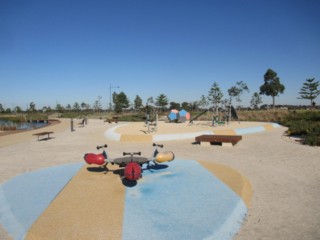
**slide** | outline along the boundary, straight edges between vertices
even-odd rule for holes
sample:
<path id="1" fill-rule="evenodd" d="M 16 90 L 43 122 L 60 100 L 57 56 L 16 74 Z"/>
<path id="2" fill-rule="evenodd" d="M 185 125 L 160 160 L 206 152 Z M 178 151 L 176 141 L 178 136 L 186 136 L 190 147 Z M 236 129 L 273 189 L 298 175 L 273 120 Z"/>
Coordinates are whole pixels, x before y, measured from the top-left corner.
<path id="1" fill-rule="evenodd" d="M 189 123 L 193 123 L 194 120 L 198 119 L 201 115 L 205 114 L 208 110 L 207 108 L 206 110 L 202 112 L 198 115 L 191 119 L 190 119 Z"/>

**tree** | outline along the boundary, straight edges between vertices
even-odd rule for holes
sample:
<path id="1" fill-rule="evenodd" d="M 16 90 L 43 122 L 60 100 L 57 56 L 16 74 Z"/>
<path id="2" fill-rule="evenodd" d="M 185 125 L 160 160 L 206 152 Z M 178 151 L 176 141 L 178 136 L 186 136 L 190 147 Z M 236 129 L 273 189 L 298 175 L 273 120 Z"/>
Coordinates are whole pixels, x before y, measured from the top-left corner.
<path id="1" fill-rule="evenodd" d="M 208 104 L 208 101 L 206 97 L 204 96 L 206 95 L 202 95 L 199 102 L 199 106 L 203 108 L 206 108 Z"/>
<path id="2" fill-rule="evenodd" d="M 129 106 L 129 101 L 125 93 L 124 92 L 120 92 L 119 94 L 114 93 L 114 97 L 115 111 L 118 113 L 122 112 L 123 107 L 124 108 L 128 108 Z"/>
<path id="3" fill-rule="evenodd" d="M 72 111 L 70 110 L 72 109 L 70 104 L 66 104 L 68 105 L 64 108 L 68 111 Z"/>
<path id="4" fill-rule="evenodd" d="M 299 95 L 300 93 L 300 98 L 297 99 L 305 99 L 310 100 L 310 103 L 312 107 L 313 105 L 313 100 L 317 98 L 320 94 L 320 90 L 318 90 L 319 82 L 320 81 L 315 81 L 315 78 L 311 78 L 313 79 L 306 79 L 306 82 L 303 83 L 303 85 L 300 90 Z"/>
<path id="5" fill-rule="evenodd" d="M 141 108 L 142 106 L 142 100 L 140 96 L 138 95 L 136 95 L 136 97 L 134 101 L 134 108 L 137 110 Z"/>
<path id="6" fill-rule="evenodd" d="M 16 106 L 14 110 L 16 113 L 21 113 L 22 111 L 21 107 L 17 106 Z"/>
<path id="7" fill-rule="evenodd" d="M 170 102 L 169 110 L 170 108 L 170 110 L 173 109 L 178 109 L 176 110 L 180 109 L 180 103 L 172 102 Z"/>
<path id="8" fill-rule="evenodd" d="M 96 101 L 95 101 L 93 106 L 94 110 L 95 111 L 99 113 L 100 113 L 100 112 L 102 109 L 101 101 L 102 97 L 100 96 L 98 96 Z"/>
<path id="9" fill-rule="evenodd" d="M 209 91 L 208 96 L 208 100 L 215 106 L 216 112 L 216 116 L 218 116 L 218 106 L 221 101 L 222 101 L 223 95 L 223 94 L 218 84 L 219 83 L 214 82 L 212 86 Z"/>
<path id="10" fill-rule="evenodd" d="M 89 110 L 90 109 L 90 105 L 85 103 L 86 102 L 82 102 L 81 105 L 80 105 L 82 110 Z"/>
<path id="11" fill-rule="evenodd" d="M 181 104 L 181 108 L 187 111 L 191 110 L 190 109 L 189 103 L 187 102 L 182 102 Z"/>
<path id="12" fill-rule="evenodd" d="M 237 96 L 239 93 L 239 89 L 237 87 L 233 86 L 232 87 L 228 89 L 228 93 L 230 97 L 231 102 L 232 100 L 232 98 Z"/>
<path id="13" fill-rule="evenodd" d="M 5 111 L 3 106 L 0 102 L 0 113 L 3 113 Z"/>
<path id="14" fill-rule="evenodd" d="M 264 75 L 264 84 L 260 86 L 260 94 L 266 95 L 267 96 L 271 96 L 273 101 L 273 110 L 275 107 L 275 97 L 279 95 L 279 93 L 283 93 L 285 89 L 285 86 L 281 84 L 279 77 L 278 77 L 276 71 L 275 73 L 272 69 L 268 69 Z"/>
<path id="15" fill-rule="evenodd" d="M 43 106 L 42 109 L 42 113 L 44 113 L 49 112 L 50 108 L 50 107 Z"/>
<path id="16" fill-rule="evenodd" d="M 235 97 L 237 102 L 238 102 L 238 106 L 240 109 L 241 98 L 240 98 L 244 91 L 245 91 L 249 92 L 249 88 L 248 88 L 247 84 L 242 81 L 238 81 L 240 82 L 236 82 L 236 86 L 232 86 L 229 90 L 228 88 L 228 93 L 230 97 L 231 102 L 232 100 L 232 98 Z"/>
<path id="17" fill-rule="evenodd" d="M 168 101 L 169 101 L 166 95 L 162 94 L 161 94 L 156 98 L 156 102 L 155 104 L 161 108 L 164 113 L 165 106 L 166 107 L 168 105 Z"/>
<path id="18" fill-rule="evenodd" d="M 62 113 L 64 110 L 63 106 L 61 104 L 57 104 L 55 108 L 57 112 Z"/>
<path id="19" fill-rule="evenodd" d="M 29 111 L 31 112 L 35 112 L 36 110 L 36 106 L 34 102 L 31 102 L 29 105 Z"/>
<path id="20" fill-rule="evenodd" d="M 78 102 L 75 102 L 73 106 L 73 110 L 77 112 L 81 110 L 80 106 Z"/>
<path id="21" fill-rule="evenodd" d="M 259 104 L 263 103 L 262 102 L 262 101 L 261 97 L 259 93 L 255 92 L 252 97 L 250 102 L 251 106 L 255 109 L 258 109 Z"/>
<path id="22" fill-rule="evenodd" d="M 199 107 L 199 102 L 197 101 L 193 101 L 189 103 L 189 106 L 190 110 L 194 111 L 198 109 Z"/>

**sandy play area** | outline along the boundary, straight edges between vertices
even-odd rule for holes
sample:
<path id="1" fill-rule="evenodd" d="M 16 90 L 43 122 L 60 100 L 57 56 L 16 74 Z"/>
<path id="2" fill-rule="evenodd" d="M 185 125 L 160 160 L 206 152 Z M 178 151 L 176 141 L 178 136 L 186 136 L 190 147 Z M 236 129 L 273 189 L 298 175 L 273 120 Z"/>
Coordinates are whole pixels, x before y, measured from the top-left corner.
<path id="1" fill-rule="evenodd" d="M 320 239 L 320 206 L 318 202 L 320 198 L 320 148 L 300 145 L 283 136 L 285 128 L 268 123 L 233 123 L 229 126 L 210 127 L 204 126 L 200 123 L 190 126 L 179 124 L 173 127 L 164 123 L 159 124 L 157 132 L 146 135 L 143 123 L 116 123 L 111 124 L 98 120 L 90 120 L 85 127 L 75 124 L 75 131 L 70 132 L 70 120 L 62 119 L 61 123 L 41 129 L 2 136 L 0 138 L 0 184 L 5 185 L 14 177 L 51 167 L 84 163 L 83 154 L 87 152 L 97 152 L 95 146 L 108 143 L 108 154 L 114 158 L 121 156 L 123 151 L 129 152 L 140 151 L 145 155 L 152 155 L 151 142 L 158 137 L 159 143 L 165 144 L 165 149 L 174 151 L 176 159 L 190 161 L 191 167 L 195 160 L 211 172 L 234 191 L 241 198 L 248 208 L 247 215 L 234 239 Z M 52 221 L 50 211 L 60 213 L 54 209 L 61 207 L 60 200 L 76 198 L 79 193 L 79 185 L 72 183 L 83 175 L 90 181 L 82 182 L 92 195 L 107 190 L 114 193 L 105 205 L 105 199 L 95 199 L 104 203 L 97 213 L 106 213 L 96 215 L 98 221 L 113 221 L 111 225 L 104 224 L 110 233 L 107 239 L 127 239 L 128 232 L 122 232 L 122 224 L 126 225 L 126 220 L 122 218 L 123 195 L 126 189 L 116 174 L 91 174 L 86 167 L 82 167 L 79 173 L 70 181 L 68 194 L 58 197 L 42 216 L 45 221 Z M 193 135 L 203 132 L 210 132 L 214 134 L 240 134 L 244 137 L 238 144 L 232 147 L 210 146 L 202 146 L 194 143 Z M 61 239 L 66 236 L 71 240 L 73 231 L 64 234 L 63 229 L 51 229 L 50 224 L 44 225 L 40 222 L 26 235 L 28 239 L 41 239 L 45 236 L 49 239 Z M 40 141 L 32 134 L 44 131 L 52 131 L 51 139 Z M 0 230 L 0 239 L 11 239 L 8 233 L 1 225 Z M 101 178 L 105 178 L 101 185 L 88 184 Z M 173 169 L 189 165 L 179 162 Z M 172 138 L 183 134 L 184 138 L 176 139 Z M 228 168 L 232 169 L 235 175 L 229 174 Z M 73 209 L 78 209 L 82 206 L 75 205 Z M 133 137 L 138 137 L 138 141 L 132 141 Z M 92 235 L 87 231 L 86 239 Z M 249 183 L 241 182 L 245 178 Z M 236 178 L 237 174 L 245 177 Z M 74 211 L 76 216 L 81 211 Z M 91 228 L 96 232 L 102 230 Z M 0 206 L 0 212 L 5 210 Z"/>

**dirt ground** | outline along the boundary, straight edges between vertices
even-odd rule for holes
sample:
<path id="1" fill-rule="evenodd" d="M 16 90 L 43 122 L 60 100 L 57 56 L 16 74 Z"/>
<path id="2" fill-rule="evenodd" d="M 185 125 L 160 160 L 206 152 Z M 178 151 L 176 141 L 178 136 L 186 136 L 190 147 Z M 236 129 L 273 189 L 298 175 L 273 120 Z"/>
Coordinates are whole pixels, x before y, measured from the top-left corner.
<path id="1" fill-rule="evenodd" d="M 249 210 L 247 218 L 235 239 L 239 240 L 256 239 L 320 239 L 320 207 L 319 203 L 320 195 L 320 148 L 300 145 L 282 135 L 287 128 L 281 127 L 265 132 L 247 135 L 234 147 L 208 146 L 195 145 L 192 140 L 169 141 L 164 143 L 165 149 L 174 151 L 176 158 L 183 159 L 192 159 L 207 162 L 212 162 L 226 165 L 235 169 L 240 172 L 248 178 L 253 188 L 252 206 Z M 60 124 L 54 125 L 41 129 L 2 136 L 0 136 L 0 184 L 17 175 L 37 169 L 68 163 L 83 161 L 83 154 L 87 152 L 96 152 L 95 146 L 108 143 L 108 154 L 114 158 L 121 156 L 122 151 L 140 151 L 146 155 L 151 155 L 152 148 L 150 143 L 134 142 L 120 142 L 110 141 L 105 138 L 104 133 L 107 129 L 116 125 L 106 123 L 101 120 L 89 120 L 88 125 L 83 127 L 75 121 L 75 131 L 70 131 L 70 120 L 62 119 Z M 44 141 L 37 141 L 37 137 L 31 134 L 43 131 L 53 131 L 52 138 Z M 4 229 L 0 227 L 0 239 L 9 239 Z"/>

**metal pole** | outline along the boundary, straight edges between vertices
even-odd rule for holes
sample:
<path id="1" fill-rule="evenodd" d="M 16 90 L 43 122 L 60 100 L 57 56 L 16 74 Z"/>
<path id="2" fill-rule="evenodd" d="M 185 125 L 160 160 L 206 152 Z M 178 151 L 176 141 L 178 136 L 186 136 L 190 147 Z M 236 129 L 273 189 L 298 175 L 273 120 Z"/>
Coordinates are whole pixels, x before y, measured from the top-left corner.
<path id="1" fill-rule="evenodd" d="M 111 83 L 109 88 L 110 92 L 110 96 L 109 107 L 109 111 L 111 112 L 112 105 L 111 100 Z"/>
<path id="2" fill-rule="evenodd" d="M 73 123 L 73 119 L 72 117 L 70 122 L 71 126 L 70 124 L 71 129 L 71 132 L 74 131 Z"/>

